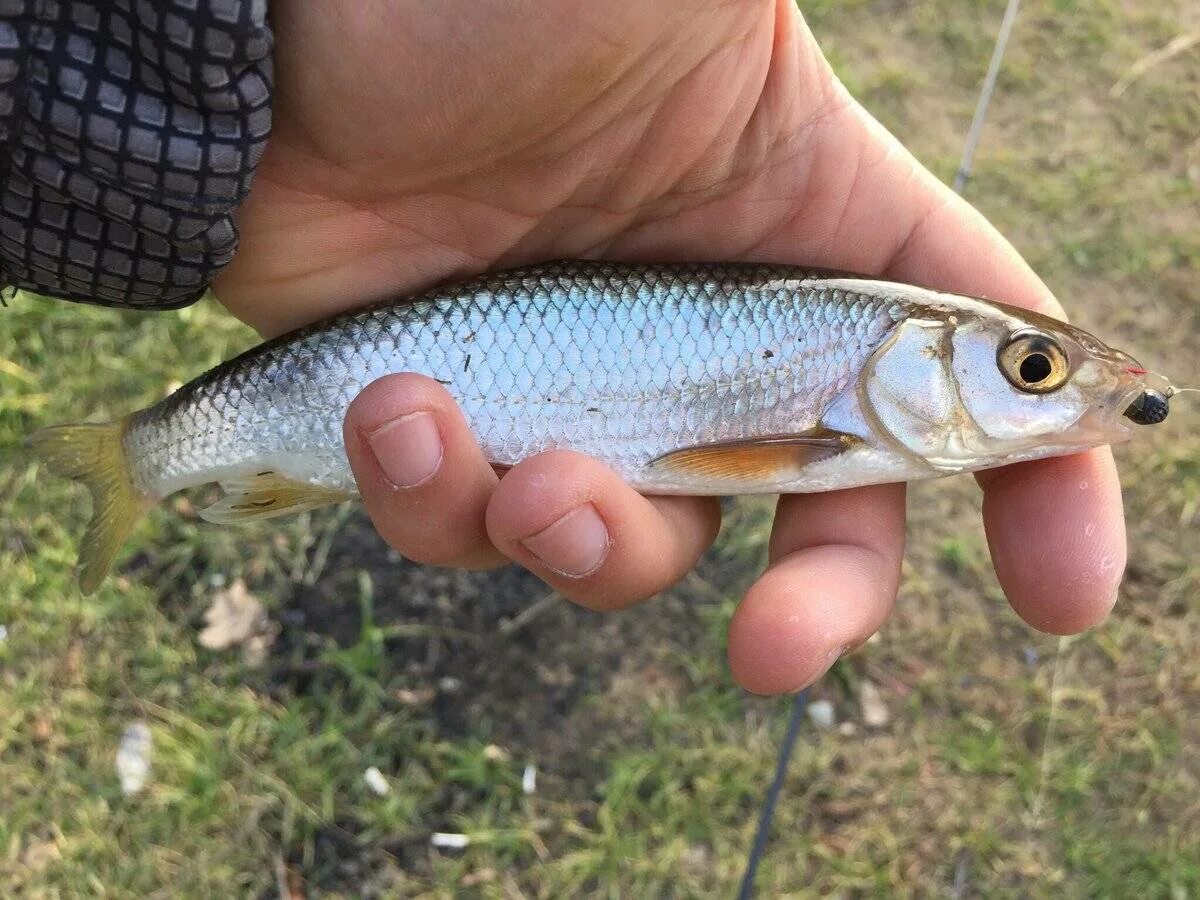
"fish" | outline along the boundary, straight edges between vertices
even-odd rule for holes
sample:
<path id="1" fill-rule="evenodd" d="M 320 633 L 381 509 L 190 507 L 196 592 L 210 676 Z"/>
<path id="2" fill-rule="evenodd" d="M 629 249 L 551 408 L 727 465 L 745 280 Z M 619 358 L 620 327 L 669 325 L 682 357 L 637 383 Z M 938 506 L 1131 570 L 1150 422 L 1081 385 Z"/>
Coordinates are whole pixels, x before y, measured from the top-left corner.
<path id="1" fill-rule="evenodd" d="M 1077 451 L 1129 439 L 1131 426 L 1165 419 L 1171 387 L 1132 358 L 1073 325 L 1003 303 L 830 270 L 754 263 L 635 264 L 570 260 L 489 273 L 354 311 L 267 341 L 203 374 L 157 404 L 112 423 L 54 426 L 34 433 L 29 442 L 51 471 L 82 481 L 92 494 L 93 514 L 79 548 L 79 584 L 86 593 L 96 590 L 139 517 L 164 498 L 183 489 L 216 482 L 223 497 L 200 513 L 210 523 L 235 524 L 309 510 L 358 496 L 342 438 L 347 406 L 365 386 L 390 373 L 415 372 L 440 381 L 457 402 L 488 459 L 499 472 L 543 451 L 564 448 L 591 455 L 644 494 L 724 495 L 813 492 L 932 478 Z"/>

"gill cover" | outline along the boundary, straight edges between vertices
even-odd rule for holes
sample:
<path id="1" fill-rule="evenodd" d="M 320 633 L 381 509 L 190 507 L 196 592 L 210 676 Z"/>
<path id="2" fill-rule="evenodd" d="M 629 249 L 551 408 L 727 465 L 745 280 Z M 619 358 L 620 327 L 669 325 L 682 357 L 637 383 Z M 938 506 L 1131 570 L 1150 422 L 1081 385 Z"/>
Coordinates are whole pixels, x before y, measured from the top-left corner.
<path id="1" fill-rule="evenodd" d="M 954 471 L 960 468 L 964 452 L 962 410 L 948 364 L 952 351 L 952 326 L 945 321 L 913 318 L 903 322 L 867 363 L 860 386 L 864 411 L 903 450 L 941 471 Z"/>

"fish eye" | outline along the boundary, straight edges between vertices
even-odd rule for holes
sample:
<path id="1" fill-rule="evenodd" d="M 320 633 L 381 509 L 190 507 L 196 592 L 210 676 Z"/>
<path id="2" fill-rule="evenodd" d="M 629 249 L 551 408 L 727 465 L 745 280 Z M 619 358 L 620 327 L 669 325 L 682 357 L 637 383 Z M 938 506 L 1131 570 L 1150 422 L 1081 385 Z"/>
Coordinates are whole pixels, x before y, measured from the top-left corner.
<path id="1" fill-rule="evenodd" d="M 998 355 L 998 363 L 1007 380 L 1021 391 L 1029 393 L 1046 393 L 1056 390 L 1065 383 L 1070 373 L 1067 355 L 1059 343 L 1051 336 L 1039 331 L 1022 331 L 1011 336 Z"/>

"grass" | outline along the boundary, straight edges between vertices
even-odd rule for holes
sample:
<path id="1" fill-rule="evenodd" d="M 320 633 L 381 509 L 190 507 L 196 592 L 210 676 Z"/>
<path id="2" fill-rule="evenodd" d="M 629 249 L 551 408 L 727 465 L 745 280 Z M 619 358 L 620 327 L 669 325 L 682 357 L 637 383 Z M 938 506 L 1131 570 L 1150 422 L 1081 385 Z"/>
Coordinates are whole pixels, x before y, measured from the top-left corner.
<path id="1" fill-rule="evenodd" d="M 254 340 L 211 303 L 159 317 L 126 315 L 19 298 L 0 314 L 0 625 L 0 891 L 3 895 L 270 895 L 281 877 L 319 896 L 728 896 L 738 880 L 785 720 L 787 702 L 750 699 L 732 685 L 723 664 L 724 629 L 737 595 L 763 560 L 768 510 L 757 502 L 735 505 L 718 546 L 691 580 L 648 608 L 603 618 L 555 601 L 537 581 L 514 572 L 482 578 L 406 566 L 373 539 L 359 514 L 344 509 L 246 533 L 202 526 L 185 500 L 153 515 L 136 537 L 140 548 L 94 598 L 81 599 L 68 579 L 83 505 L 72 489 L 42 478 L 18 449 L 20 437 L 40 424 L 115 414 L 146 403 Z M 909 550 L 898 610 L 878 637 L 839 666 L 817 692 L 834 703 L 841 729 L 803 734 L 760 876 L 762 896 L 944 894 L 960 878 L 971 896 L 1200 897 L 1200 668 L 1200 439 L 1194 411 L 1181 397 L 1173 419 L 1121 455 L 1133 554 L 1120 605 L 1104 628 L 1065 642 L 1031 633 L 1006 607 L 986 562 L 975 487 L 960 480 L 913 490 Z M 1200 77 L 1194 51 L 1147 73 L 1115 99 L 1108 91 L 1136 60 L 1190 27 L 1173 3 L 1025 2 L 967 192 L 1019 246 L 1080 320 L 1185 381 L 1198 382 L 1200 247 L 1194 212 L 1200 189 Z M 840 71 L 866 104 L 944 178 L 952 175 L 1003 3 L 812 3 L 808 18 Z M 278 636 L 262 667 L 197 643 L 202 614 L 215 589 L 241 577 L 268 608 Z M 147 721 L 154 739 L 153 773 L 141 795 L 122 796 L 113 765 L 120 734 L 132 720 Z M 877 684 L 892 716 L 884 728 L 867 729 L 858 706 L 863 681 Z M 434 831 L 468 834 L 464 850 L 433 849 Z M 383 771 L 391 791 L 378 797 L 362 778 L 370 765 Z M 522 771 L 537 766 L 538 791 L 523 793 Z"/>

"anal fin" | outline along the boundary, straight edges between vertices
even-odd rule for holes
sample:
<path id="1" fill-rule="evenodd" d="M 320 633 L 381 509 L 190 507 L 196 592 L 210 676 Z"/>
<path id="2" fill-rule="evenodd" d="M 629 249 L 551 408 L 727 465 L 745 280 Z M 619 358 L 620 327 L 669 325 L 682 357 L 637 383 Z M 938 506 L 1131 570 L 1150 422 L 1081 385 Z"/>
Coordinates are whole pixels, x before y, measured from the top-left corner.
<path id="1" fill-rule="evenodd" d="M 298 513 L 351 499 L 352 494 L 292 479 L 272 471 L 265 471 L 257 474 L 223 480 L 219 483 L 225 494 L 218 502 L 200 511 L 200 517 L 216 524 L 238 524 Z"/>
<path id="2" fill-rule="evenodd" d="M 798 477 L 806 466 L 838 455 L 860 441 L 854 436 L 821 428 L 794 435 L 769 436 L 687 447 L 664 454 L 648 463 L 648 467 L 683 481 L 725 483 L 733 487 L 782 482 Z"/>

